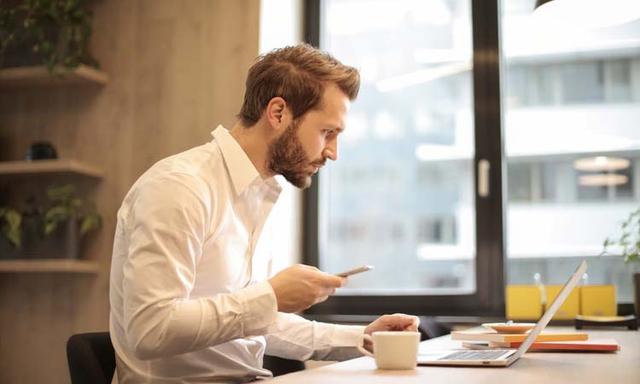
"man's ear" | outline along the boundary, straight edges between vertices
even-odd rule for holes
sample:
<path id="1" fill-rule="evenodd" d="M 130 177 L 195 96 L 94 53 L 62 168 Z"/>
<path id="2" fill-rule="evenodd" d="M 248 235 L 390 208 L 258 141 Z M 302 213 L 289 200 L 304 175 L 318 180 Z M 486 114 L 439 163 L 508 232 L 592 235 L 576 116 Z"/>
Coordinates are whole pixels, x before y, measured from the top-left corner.
<path id="1" fill-rule="evenodd" d="M 265 114 L 270 126 L 275 129 L 278 130 L 285 128 L 290 124 L 291 114 L 288 108 L 286 101 L 281 97 L 273 97 L 269 102 L 266 108 Z"/>

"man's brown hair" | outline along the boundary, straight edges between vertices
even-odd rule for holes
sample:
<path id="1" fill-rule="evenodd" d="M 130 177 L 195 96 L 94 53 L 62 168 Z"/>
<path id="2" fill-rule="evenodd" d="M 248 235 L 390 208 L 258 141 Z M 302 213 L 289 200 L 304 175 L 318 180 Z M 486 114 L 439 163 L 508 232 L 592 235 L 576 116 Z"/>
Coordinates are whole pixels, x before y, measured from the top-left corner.
<path id="1" fill-rule="evenodd" d="M 238 116 L 244 126 L 250 126 L 256 123 L 272 98 L 281 97 L 286 101 L 293 114 L 293 118 L 297 119 L 308 111 L 319 106 L 326 83 L 335 83 L 351 101 L 357 97 L 360 84 L 360 77 L 357 69 L 343 64 L 330 55 L 306 44 L 302 44 L 274 50 L 264 55 L 260 56 L 248 72 L 243 105 Z"/>

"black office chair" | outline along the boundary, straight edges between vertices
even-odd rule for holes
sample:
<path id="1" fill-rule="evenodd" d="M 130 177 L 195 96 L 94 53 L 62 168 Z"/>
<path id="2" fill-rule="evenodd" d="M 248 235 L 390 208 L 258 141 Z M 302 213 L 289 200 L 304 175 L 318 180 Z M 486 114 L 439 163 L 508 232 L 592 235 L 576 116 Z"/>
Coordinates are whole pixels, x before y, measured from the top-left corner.
<path id="1" fill-rule="evenodd" d="M 421 334 L 421 340 L 425 340 L 449 334 L 451 331 L 451 329 L 445 325 L 439 322 L 435 318 L 428 316 L 420 316 L 420 322 L 419 331 Z"/>
<path id="2" fill-rule="evenodd" d="M 71 335 L 67 343 L 67 355 L 70 374 L 72 384 L 110 384 L 113 377 L 116 365 L 115 360 L 115 353 L 111 341 L 110 336 L 108 332 L 96 332 Z"/>
<path id="3" fill-rule="evenodd" d="M 303 361 L 288 359 L 269 355 L 265 355 L 263 361 L 263 367 L 271 371 L 274 377 L 303 370 L 305 369 L 305 365 Z"/>
<path id="4" fill-rule="evenodd" d="M 115 370 L 115 354 L 108 331 L 107 332 L 76 334 L 70 337 L 67 343 L 67 355 L 72 384 L 83 384 L 87 383 L 94 384 L 110 384 Z M 300 361 L 281 358 L 273 356 L 264 356 L 264 367 L 272 371 L 273 375 L 277 376 L 305 369 L 304 363 Z"/>

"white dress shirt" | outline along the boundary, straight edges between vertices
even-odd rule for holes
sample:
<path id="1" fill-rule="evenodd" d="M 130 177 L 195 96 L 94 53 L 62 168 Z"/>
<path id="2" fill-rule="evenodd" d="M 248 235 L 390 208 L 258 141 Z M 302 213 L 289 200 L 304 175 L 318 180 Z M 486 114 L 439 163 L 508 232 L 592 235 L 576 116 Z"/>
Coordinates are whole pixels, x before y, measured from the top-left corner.
<path id="1" fill-rule="evenodd" d="M 240 146 L 224 127 L 217 126 L 211 142 L 159 161 L 138 179 L 127 194 L 118 213 L 110 277 L 110 331 L 117 359 L 117 380 L 121 383 L 195 383 L 242 382 L 271 376 L 271 372 L 262 368 L 263 354 L 300 359 L 342 359 L 359 356 L 355 346 L 362 343 L 363 327 L 334 325 L 308 321 L 296 315 L 279 313 L 274 292 L 268 282 L 271 261 L 268 216 L 282 189 L 274 178 L 263 179 Z"/>

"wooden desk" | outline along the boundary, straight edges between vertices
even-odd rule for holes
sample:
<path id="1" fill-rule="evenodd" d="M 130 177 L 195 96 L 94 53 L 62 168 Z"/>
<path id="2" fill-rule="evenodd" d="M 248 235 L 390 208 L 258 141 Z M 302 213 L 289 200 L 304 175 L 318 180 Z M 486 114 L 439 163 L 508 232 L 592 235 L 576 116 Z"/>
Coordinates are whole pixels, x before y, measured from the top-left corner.
<path id="1" fill-rule="evenodd" d="M 376 369 L 374 360 L 368 357 L 364 357 L 277 377 L 268 383 L 337 384 L 355 384 L 400 383 L 404 384 L 419 383 L 475 384 L 526 383 L 538 384 L 569 383 L 587 384 L 591 383 L 620 384 L 640 384 L 640 331 L 620 331 L 586 330 L 592 338 L 614 338 L 621 344 L 621 350 L 616 353 L 558 353 L 536 352 L 527 353 L 511 366 L 506 368 L 468 367 L 418 367 L 414 370 L 406 371 L 386 371 Z M 421 343 L 421 349 L 434 350 L 460 347 L 460 342 L 450 340 L 449 335 Z"/>

